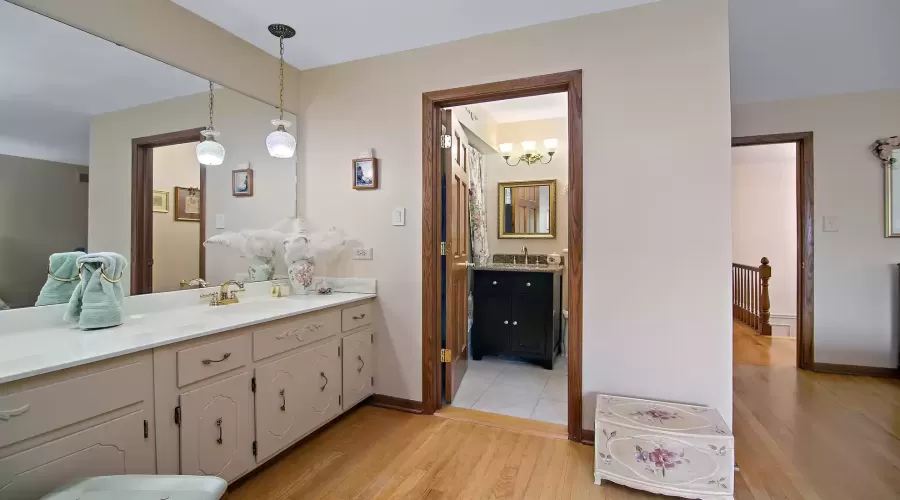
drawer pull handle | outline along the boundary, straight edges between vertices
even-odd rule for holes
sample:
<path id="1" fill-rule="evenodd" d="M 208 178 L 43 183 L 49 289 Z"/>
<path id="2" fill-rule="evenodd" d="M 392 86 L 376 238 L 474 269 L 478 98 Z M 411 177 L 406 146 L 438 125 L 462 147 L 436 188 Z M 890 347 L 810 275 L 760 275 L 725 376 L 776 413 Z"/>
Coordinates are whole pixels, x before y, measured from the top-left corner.
<path id="1" fill-rule="evenodd" d="M 231 352 L 228 352 L 224 353 L 221 359 L 216 360 L 206 359 L 202 360 L 203 365 L 208 365 L 212 363 L 218 363 L 224 361 L 230 357 L 231 356 Z"/>
<path id="2" fill-rule="evenodd" d="M 320 372 L 320 376 L 325 379 L 325 382 L 322 387 L 321 385 L 320 391 L 323 393 L 328 383 L 328 379 L 324 372 Z"/>
<path id="3" fill-rule="evenodd" d="M 497 281 L 493 281 L 492 283 L 493 285 L 497 285 Z"/>
<path id="4" fill-rule="evenodd" d="M 352 318 L 355 320 L 361 320 L 365 318 L 366 314 L 364 313 L 363 313 L 358 316 L 353 316 Z"/>
<path id="5" fill-rule="evenodd" d="M 217 443 L 222 445 L 223 441 L 222 420 L 222 419 L 223 418 L 218 418 L 216 421 L 216 425 L 218 429 L 218 434 Z"/>
<path id="6" fill-rule="evenodd" d="M 504 320 L 504 324 L 509 324 L 509 321 L 508 320 Z"/>
<path id="7" fill-rule="evenodd" d="M 513 326 L 516 326 L 517 325 L 517 321 L 513 321 Z"/>
<path id="8" fill-rule="evenodd" d="M 30 406 L 31 405 L 27 404 L 21 408 L 10 410 L 0 410 L 0 420 L 5 421 L 11 420 L 10 418 L 19 416 L 25 413 L 29 410 Z"/>
<path id="9" fill-rule="evenodd" d="M 282 400 L 282 405 L 281 403 L 280 410 L 282 411 L 286 411 L 286 404 L 285 389 L 281 389 L 279 393 Z"/>
<path id="10" fill-rule="evenodd" d="M 358 361 L 362 364 L 358 367 L 358 373 L 362 373 L 361 372 L 365 365 L 364 361 L 359 354 L 357 357 Z"/>
<path id="11" fill-rule="evenodd" d="M 526 284 L 527 287 L 530 287 L 531 285 L 530 281 L 529 283 L 528 281 Z"/>

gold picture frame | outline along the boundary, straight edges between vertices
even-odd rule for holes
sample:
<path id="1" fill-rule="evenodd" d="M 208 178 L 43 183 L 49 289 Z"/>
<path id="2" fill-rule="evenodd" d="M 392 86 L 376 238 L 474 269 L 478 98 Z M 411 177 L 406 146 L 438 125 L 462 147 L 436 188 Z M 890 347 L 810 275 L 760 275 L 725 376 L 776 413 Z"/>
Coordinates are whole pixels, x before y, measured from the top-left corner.
<path id="1" fill-rule="evenodd" d="M 152 195 L 152 211 L 156 213 L 169 213 L 169 191 L 153 190 Z"/>
<path id="2" fill-rule="evenodd" d="M 507 182 L 498 182 L 498 191 L 497 218 L 498 222 L 497 231 L 499 239 L 556 239 L 556 220 L 557 216 L 556 197 L 556 180 L 542 180 Z M 510 214 L 507 214 L 506 189 L 527 188 L 535 188 L 535 193 L 533 201 L 537 201 L 537 188 L 548 187 L 548 201 L 549 205 L 547 229 L 547 233 L 529 232 L 515 232 L 505 231 L 508 216 L 511 224 L 515 227 L 515 213 L 510 203 Z M 536 229 L 538 223 L 536 217 L 532 216 L 529 222 Z"/>
<path id="3" fill-rule="evenodd" d="M 202 213 L 202 195 L 199 188 L 187 187 L 175 187 L 175 198 L 174 207 L 175 211 L 174 218 L 177 221 L 181 221 L 200 222 Z"/>

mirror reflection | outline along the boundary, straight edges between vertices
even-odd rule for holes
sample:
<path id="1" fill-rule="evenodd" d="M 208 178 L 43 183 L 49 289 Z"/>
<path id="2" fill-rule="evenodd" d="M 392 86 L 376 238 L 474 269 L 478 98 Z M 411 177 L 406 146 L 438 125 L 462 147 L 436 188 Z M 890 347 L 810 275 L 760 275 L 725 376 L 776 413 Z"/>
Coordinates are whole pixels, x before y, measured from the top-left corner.
<path id="1" fill-rule="evenodd" d="M 555 238 L 556 227 L 556 180 L 551 180 L 539 181 L 515 182 L 499 183 L 498 187 L 499 199 L 498 230 L 500 238 Z"/>
<path id="2" fill-rule="evenodd" d="M 278 113 L 277 108 L 188 73 L 14 5 L 0 1 L 0 273 L 0 309 L 65 303 L 79 279 L 77 258 L 105 251 L 122 256 L 99 259 L 98 271 L 106 270 L 125 294 L 165 292 L 209 282 L 213 286 L 230 279 L 249 281 L 253 262 L 228 245 L 202 245 L 208 238 L 228 232 L 267 229 L 296 214 L 296 158 L 272 158 L 264 142 Z M 276 261 L 258 280 L 287 275 L 283 263 Z M 224 151 L 224 157 L 209 143 L 197 150 L 211 124 L 217 134 L 212 137 Z M 285 112 L 285 119 L 296 124 L 296 117 Z"/>

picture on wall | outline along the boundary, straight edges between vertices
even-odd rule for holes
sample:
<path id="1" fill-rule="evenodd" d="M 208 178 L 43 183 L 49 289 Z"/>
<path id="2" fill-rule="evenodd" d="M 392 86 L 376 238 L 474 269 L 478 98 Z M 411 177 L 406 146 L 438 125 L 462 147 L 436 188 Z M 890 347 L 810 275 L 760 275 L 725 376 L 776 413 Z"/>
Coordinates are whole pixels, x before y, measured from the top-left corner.
<path id="1" fill-rule="evenodd" d="M 175 221 L 190 221 L 199 222 L 201 218 L 201 210 L 202 202 L 200 189 L 191 187 L 175 187 Z"/>
<path id="2" fill-rule="evenodd" d="M 375 158 L 359 158 L 353 160 L 353 188 L 358 190 L 367 189 L 376 189 L 378 182 L 378 160 Z"/>
<path id="3" fill-rule="evenodd" d="M 253 196 L 253 170 L 249 168 L 249 164 L 244 164 L 248 167 L 242 169 L 232 170 L 232 184 L 233 196 Z"/>
<path id="4" fill-rule="evenodd" d="M 166 191 L 153 190 L 152 203 L 153 212 L 162 213 L 169 213 L 169 193 Z"/>

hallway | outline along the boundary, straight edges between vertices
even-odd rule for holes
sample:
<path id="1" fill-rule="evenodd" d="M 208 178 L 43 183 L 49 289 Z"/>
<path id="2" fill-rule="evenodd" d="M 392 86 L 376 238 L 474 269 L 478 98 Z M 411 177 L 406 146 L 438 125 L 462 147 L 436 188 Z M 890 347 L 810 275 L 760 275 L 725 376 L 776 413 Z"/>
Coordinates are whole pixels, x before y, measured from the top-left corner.
<path id="1" fill-rule="evenodd" d="M 663 498 L 607 483 L 600 487 L 592 484 L 592 448 L 514 426 L 488 425 L 435 416 L 419 416 L 364 405 L 233 489 L 228 500 L 273 499 L 427 498 L 432 499 L 623 499 Z M 894 499 L 900 497 L 900 380 L 800 372 L 793 368 L 793 341 L 760 337 L 739 323 L 735 324 L 734 423 L 738 463 L 741 469 L 735 476 L 735 498 L 742 500 L 809 499 L 834 500 L 859 499 Z"/>

